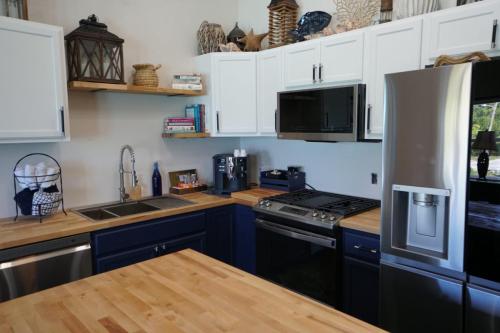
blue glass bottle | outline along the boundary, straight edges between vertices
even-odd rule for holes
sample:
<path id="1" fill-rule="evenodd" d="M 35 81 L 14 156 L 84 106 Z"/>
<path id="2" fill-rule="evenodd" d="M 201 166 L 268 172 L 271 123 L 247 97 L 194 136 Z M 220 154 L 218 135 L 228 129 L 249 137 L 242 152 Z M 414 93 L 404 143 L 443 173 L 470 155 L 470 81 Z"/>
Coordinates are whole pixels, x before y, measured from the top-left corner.
<path id="1" fill-rule="evenodd" d="M 158 162 L 154 162 L 154 169 L 152 177 L 152 186 L 153 196 L 162 196 L 162 183 L 161 174 L 160 174 Z"/>

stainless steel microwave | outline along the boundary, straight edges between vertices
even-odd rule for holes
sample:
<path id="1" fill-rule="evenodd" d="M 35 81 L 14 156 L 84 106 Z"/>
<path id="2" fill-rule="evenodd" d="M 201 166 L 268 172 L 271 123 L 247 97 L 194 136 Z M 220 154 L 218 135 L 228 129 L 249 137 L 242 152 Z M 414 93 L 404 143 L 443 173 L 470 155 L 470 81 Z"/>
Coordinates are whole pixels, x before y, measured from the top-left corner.
<path id="1" fill-rule="evenodd" d="M 341 142 L 353 142 L 362 140 L 364 136 L 364 125 L 365 95 L 366 87 L 362 84 L 325 88 L 282 92 L 278 93 L 277 128 L 278 138 L 312 141 Z"/>

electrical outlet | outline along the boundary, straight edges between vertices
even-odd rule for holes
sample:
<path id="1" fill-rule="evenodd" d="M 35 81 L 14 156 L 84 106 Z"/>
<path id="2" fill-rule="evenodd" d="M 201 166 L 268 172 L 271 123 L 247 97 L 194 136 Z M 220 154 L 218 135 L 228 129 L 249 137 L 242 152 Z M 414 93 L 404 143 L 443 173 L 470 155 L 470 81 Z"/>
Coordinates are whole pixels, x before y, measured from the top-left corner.
<path id="1" fill-rule="evenodd" d="M 378 182 L 378 175 L 375 173 L 371 173 L 371 183 L 373 184 L 377 184 Z"/>

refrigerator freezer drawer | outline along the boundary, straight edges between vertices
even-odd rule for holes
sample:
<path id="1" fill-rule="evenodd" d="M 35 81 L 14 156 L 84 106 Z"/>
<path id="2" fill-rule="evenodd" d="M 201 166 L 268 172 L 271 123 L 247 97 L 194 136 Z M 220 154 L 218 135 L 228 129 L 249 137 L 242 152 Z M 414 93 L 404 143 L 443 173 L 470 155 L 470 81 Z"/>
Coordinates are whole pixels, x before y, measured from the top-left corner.
<path id="1" fill-rule="evenodd" d="M 500 332 L 500 293 L 492 290 L 468 284 L 466 292 L 466 311 L 465 320 L 466 326 L 465 333 L 472 333 L 481 332 L 484 333 L 493 333 Z"/>
<path id="2" fill-rule="evenodd" d="M 380 305 L 381 323 L 382 328 L 394 333 L 400 333 L 424 332 L 428 333 L 455 332 L 459 333 L 463 331 L 463 282 L 401 265 L 382 262 L 381 267 L 381 301 Z"/>

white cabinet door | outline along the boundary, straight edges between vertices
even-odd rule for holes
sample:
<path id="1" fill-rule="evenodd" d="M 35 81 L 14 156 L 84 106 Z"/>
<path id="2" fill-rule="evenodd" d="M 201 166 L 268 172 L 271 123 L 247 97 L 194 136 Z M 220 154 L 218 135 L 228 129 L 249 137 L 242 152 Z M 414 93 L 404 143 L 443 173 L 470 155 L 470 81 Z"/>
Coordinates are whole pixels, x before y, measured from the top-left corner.
<path id="1" fill-rule="evenodd" d="M 0 125 L 0 142 L 38 142 L 63 140 L 67 131 L 67 96 L 63 33 L 62 28 L 27 21 L 8 18 L 0 16 Z"/>
<path id="2" fill-rule="evenodd" d="M 366 123 L 365 134 L 365 139 L 382 139 L 383 131 L 384 105 L 384 96 L 385 74 L 420 69 L 420 63 L 421 47 L 422 21 L 420 18 L 413 18 L 384 24 L 379 26 L 373 27 L 367 32 L 365 60 L 365 69 L 367 84 L 367 106 L 365 122 Z"/>
<path id="3" fill-rule="evenodd" d="M 336 35 L 321 39 L 321 54 L 320 73 L 319 78 L 322 83 L 328 83 L 348 81 L 355 81 L 362 80 L 363 76 L 363 57 L 364 35 L 363 31 L 354 31 Z"/>
<path id="4" fill-rule="evenodd" d="M 256 62 L 254 53 L 228 53 L 228 54 L 216 54 L 213 59 L 213 83 L 214 103 L 216 122 L 216 133 L 221 134 L 255 134 L 257 130 L 256 84 Z"/>
<path id="5" fill-rule="evenodd" d="M 317 41 L 309 41 L 286 46 L 284 49 L 284 78 L 286 87 L 292 87 L 310 85 L 318 82 L 319 78 L 318 68 L 320 61 L 320 43 Z"/>
<path id="6" fill-rule="evenodd" d="M 277 104 L 277 93 L 283 90 L 282 54 L 282 48 L 278 48 L 260 52 L 257 55 L 257 99 L 258 121 L 258 132 L 261 134 L 275 134 L 275 128 Z"/>
<path id="7" fill-rule="evenodd" d="M 484 51 L 488 53 L 494 53 L 499 50 L 497 31 L 497 20 L 500 19 L 500 2 L 496 1 L 485 1 L 458 7 L 435 13 L 425 16 L 424 25 L 423 54 L 424 65 L 428 63 L 432 63 L 434 59 L 441 55 L 457 55 L 477 51 Z"/>

